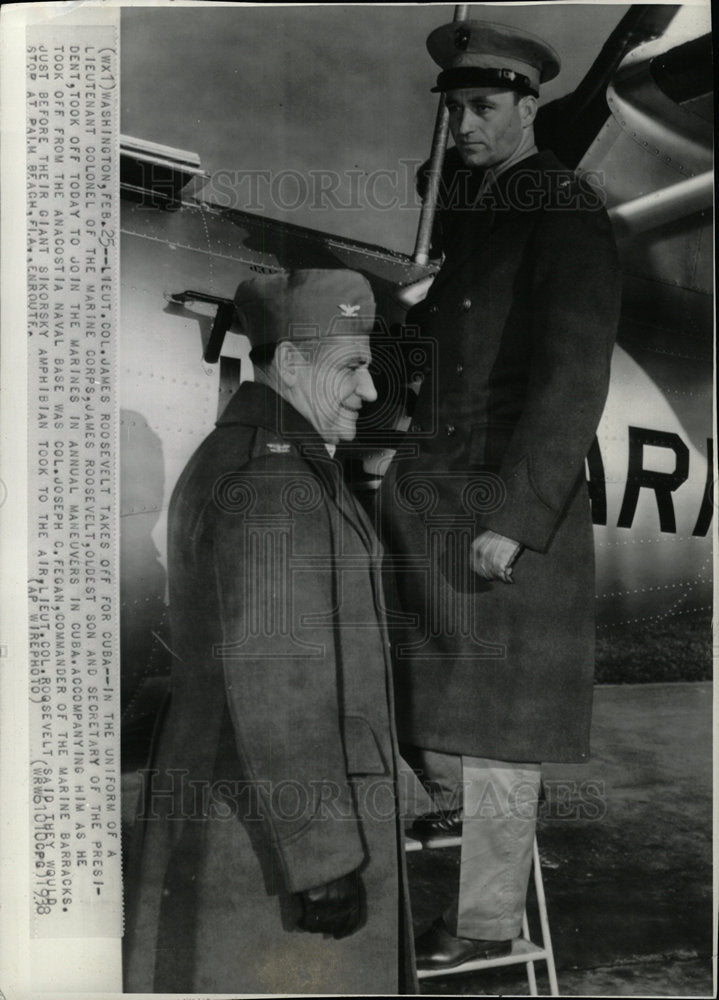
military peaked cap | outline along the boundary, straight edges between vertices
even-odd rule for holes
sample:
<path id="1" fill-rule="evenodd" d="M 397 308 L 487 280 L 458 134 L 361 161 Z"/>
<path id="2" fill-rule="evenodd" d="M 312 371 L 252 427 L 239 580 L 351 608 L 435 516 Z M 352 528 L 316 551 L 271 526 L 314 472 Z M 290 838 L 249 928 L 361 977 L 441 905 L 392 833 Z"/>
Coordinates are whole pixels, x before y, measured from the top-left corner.
<path id="1" fill-rule="evenodd" d="M 434 30 L 427 39 L 427 49 L 434 60 L 442 69 L 433 92 L 445 92 L 449 90 L 476 87 L 499 87 L 539 97 L 539 85 L 558 76 L 561 61 L 554 49 L 539 38 L 527 32 L 501 24 L 472 20 L 450 22 Z"/>

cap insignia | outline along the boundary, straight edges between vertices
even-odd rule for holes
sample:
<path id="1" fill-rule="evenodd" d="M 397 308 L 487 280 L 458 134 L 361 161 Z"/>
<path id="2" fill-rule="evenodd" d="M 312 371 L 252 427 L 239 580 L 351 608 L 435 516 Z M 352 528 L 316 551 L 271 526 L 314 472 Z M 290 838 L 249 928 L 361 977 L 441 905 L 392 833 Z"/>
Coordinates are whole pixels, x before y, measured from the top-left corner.
<path id="1" fill-rule="evenodd" d="M 343 317 L 356 317 L 359 313 L 360 309 L 360 305 L 351 305 L 341 303 L 343 304 L 339 304 L 339 308 Z"/>
<path id="2" fill-rule="evenodd" d="M 291 451 L 291 444 L 275 441 L 267 441 L 267 450 L 273 454 L 285 454 Z"/>
<path id="3" fill-rule="evenodd" d="M 471 30 L 467 26 L 463 26 L 455 30 L 455 47 L 461 51 L 465 51 L 467 50 L 471 34 Z"/>

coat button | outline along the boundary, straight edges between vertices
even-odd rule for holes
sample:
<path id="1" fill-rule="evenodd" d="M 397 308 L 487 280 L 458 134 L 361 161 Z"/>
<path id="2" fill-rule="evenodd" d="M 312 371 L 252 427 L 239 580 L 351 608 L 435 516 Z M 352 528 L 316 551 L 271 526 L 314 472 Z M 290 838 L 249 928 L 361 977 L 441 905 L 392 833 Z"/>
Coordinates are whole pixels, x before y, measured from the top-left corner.
<path id="1" fill-rule="evenodd" d="M 448 436 L 452 436 L 456 434 L 456 429 L 455 425 L 449 424 L 445 426 L 445 431 Z"/>
<path id="2" fill-rule="evenodd" d="M 472 306 L 472 302 L 470 298 L 466 298 L 462 300 L 461 307 L 463 311 L 469 311 Z"/>
<path id="3" fill-rule="evenodd" d="M 431 305 L 428 310 L 429 314 L 434 314 L 438 313 L 438 306 L 436 305 Z"/>
<path id="4" fill-rule="evenodd" d="M 422 431 L 422 426 L 421 424 L 417 422 L 413 422 L 410 428 L 412 432 L 418 433 Z"/>
<path id="5" fill-rule="evenodd" d="M 464 367 L 462 363 L 461 362 L 456 364 L 456 371 L 458 374 L 462 374 Z"/>

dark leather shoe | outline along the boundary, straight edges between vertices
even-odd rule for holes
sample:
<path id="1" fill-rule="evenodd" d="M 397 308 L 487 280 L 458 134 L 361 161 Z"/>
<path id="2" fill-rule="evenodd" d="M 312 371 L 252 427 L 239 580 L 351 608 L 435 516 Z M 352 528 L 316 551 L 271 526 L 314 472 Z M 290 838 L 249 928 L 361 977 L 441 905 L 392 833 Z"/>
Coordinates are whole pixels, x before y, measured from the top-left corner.
<path id="1" fill-rule="evenodd" d="M 417 970 L 422 971 L 453 969 L 473 960 L 496 958 L 511 953 L 512 940 L 496 941 L 462 938 L 451 934 L 447 929 L 443 918 L 439 918 L 429 929 L 415 940 Z"/>
<path id="2" fill-rule="evenodd" d="M 414 823 L 411 830 L 413 836 L 418 837 L 427 848 L 442 846 L 461 837 L 462 831 L 463 813 L 462 809 L 457 809 L 425 814 L 417 819 Z"/>

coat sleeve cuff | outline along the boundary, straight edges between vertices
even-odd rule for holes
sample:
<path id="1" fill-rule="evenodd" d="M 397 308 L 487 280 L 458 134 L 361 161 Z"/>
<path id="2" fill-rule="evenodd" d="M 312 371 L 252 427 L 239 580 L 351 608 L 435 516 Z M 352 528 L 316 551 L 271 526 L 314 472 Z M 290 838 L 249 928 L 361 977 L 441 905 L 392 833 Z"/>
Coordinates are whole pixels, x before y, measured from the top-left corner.
<path id="1" fill-rule="evenodd" d="M 355 818 L 326 815 L 317 815 L 294 837 L 279 842 L 278 847 L 285 869 L 289 892 L 299 892 L 328 883 L 360 867 L 366 858 L 358 823 Z"/>
<path id="2" fill-rule="evenodd" d="M 543 553 L 547 551 L 563 511 L 549 505 L 537 492 L 532 482 L 528 460 L 525 458 L 504 478 L 506 493 L 500 506 L 493 512 L 482 517 L 481 522 L 482 528 L 491 530 L 512 539 L 530 549 Z"/>

